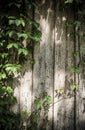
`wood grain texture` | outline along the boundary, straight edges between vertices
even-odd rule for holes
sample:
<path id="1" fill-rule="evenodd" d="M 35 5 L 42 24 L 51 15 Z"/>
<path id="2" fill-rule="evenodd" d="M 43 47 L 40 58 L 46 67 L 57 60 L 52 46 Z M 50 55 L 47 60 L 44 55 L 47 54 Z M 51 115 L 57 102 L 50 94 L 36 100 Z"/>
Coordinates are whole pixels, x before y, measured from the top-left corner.
<path id="1" fill-rule="evenodd" d="M 54 100 L 54 129 L 63 130 L 73 130 L 74 128 L 74 97 L 72 87 L 74 80 L 74 75 L 70 70 L 70 69 L 73 65 L 74 64 L 72 54 L 74 50 L 74 40 L 72 35 L 73 31 L 73 27 L 71 26 L 68 27 L 65 25 L 69 24 L 69 21 L 73 22 L 73 17 L 70 11 L 70 9 L 65 10 L 60 7 L 62 6 L 61 2 L 57 2 L 56 0 L 56 17 L 55 34 L 55 74 L 54 79 L 55 77 L 54 87 L 54 91 L 55 95 Z M 56 91 L 60 90 L 64 91 L 59 98 L 59 96 L 56 96 Z"/>
<path id="2" fill-rule="evenodd" d="M 34 57 L 35 61 L 33 75 L 33 93 L 34 97 L 37 96 L 39 96 L 39 94 L 47 92 L 49 96 L 50 95 L 52 99 L 53 102 L 53 54 L 54 38 L 54 17 L 53 2 L 54 1 L 50 0 L 49 3 L 45 1 L 41 2 L 40 5 L 39 10 L 36 10 L 35 19 L 40 22 L 40 27 L 42 34 L 42 39 L 40 43 L 40 44 L 35 45 L 34 50 Z M 53 107 L 51 103 L 48 115 L 48 119 L 49 121 L 45 124 L 43 121 L 43 119 L 40 123 L 42 127 L 47 127 L 48 130 L 52 129 L 52 115 Z M 48 124 L 50 120 L 50 124 L 48 126 Z"/>
<path id="3" fill-rule="evenodd" d="M 30 115 L 31 111 L 31 96 L 32 96 L 31 92 L 32 84 L 32 67 L 30 63 L 29 64 L 29 59 L 24 65 L 21 73 L 18 75 L 17 76 L 14 81 L 13 83 L 14 89 L 14 95 L 16 96 L 17 100 L 17 105 L 16 103 L 13 107 L 13 109 L 15 112 L 19 112 L 22 113 L 23 111 L 27 111 Z"/>
<path id="4" fill-rule="evenodd" d="M 74 19 L 74 12 L 71 7 L 67 8 L 63 8 L 62 0 L 49 0 L 49 2 L 45 0 L 40 1 L 38 0 L 39 4 L 39 8 L 35 9 L 35 15 L 34 13 L 35 18 L 40 24 L 40 29 L 42 33 L 42 39 L 40 43 L 35 44 L 34 48 L 33 57 L 35 61 L 35 63 L 32 68 L 29 64 L 29 62 L 26 63 L 23 70 L 22 75 L 19 79 L 19 84 L 18 84 L 14 81 L 15 87 L 16 85 L 15 91 L 15 95 L 16 95 L 18 100 L 18 104 L 16 108 L 17 110 L 21 111 L 26 109 L 32 112 L 38 110 L 35 106 L 34 101 L 36 97 L 40 97 L 42 94 L 47 92 L 47 94 L 51 96 L 52 100 L 52 102 L 49 108 L 48 116 L 48 120 L 46 123 L 44 120 L 45 112 L 43 109 L 40 113 L 40 117 L 38 121 L 38 123 L 37 130 L 40 130 L 45 127 L 46 129 L 47 130 L 74 130 L 76 127 L 76 130 L 83 130 L 85 129 L 85 45 L 84 40 L 82 37 L 85 31 L 85 24 L 84 22 L 80 28 L 81 29 L 76 28 L 71 24 L 68 23 L 73 23 Z M 71 71 L 71 69 L 75 64 L 80 68 L 81 72 L 80 74 L 75 74 L 75 73 Z M 74 92 L 73 85 L 76 83 L 79 87 L 79 88 L 76 92 L 76 96 Z M 74 34 L 78 31 L 79 31 L 79 36 Z M 75 52 L 77 56 L 74 59 L 74 57 Z M 80 62 L 84 63 L 84 64 L 80 64 Z"/>
<path id="5" fill-rule="evenodd" d="M 80 27 L 77 27 L 77 30 L 76 30 L 79 35 L 77 37 L 76 35 L 77 43 L 76 41 L 77 45 L 77 49 L 79 53 L 79 55 L 77 57 L 77 64 L 80 70 L 80 74 L 78 76 L 77 74 L 76 80 L 77 78 L 77 83 L 79 86 L 79 88 L 76 95 L 77 99 L 76 108 L 76 124 L 77 130 L 84 130 L 85 128 L 85 63 L 84 65 L 85 57 L 85 44 L 84 42 L 85 40 L 83 36 L 85 31 L 85 24 L 82 20 L 82 23 Z M 82 10 L 85 9 L 85 7 L 83 7 Z M 78 19 L 79 20 L 81 20 L 79 16 Z M 83 17 L 82 15 L 82 19 L 83 21 Z"/>

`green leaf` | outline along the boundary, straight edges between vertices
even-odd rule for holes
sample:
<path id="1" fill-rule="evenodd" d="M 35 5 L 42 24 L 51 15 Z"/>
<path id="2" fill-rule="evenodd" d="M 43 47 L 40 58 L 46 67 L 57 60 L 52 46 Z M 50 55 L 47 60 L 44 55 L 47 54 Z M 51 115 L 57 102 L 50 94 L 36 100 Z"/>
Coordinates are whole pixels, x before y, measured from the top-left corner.
<path id="1" fill-rule="evenodd" d="M 32 36 L 32 34 L 29 35 L 29 39 L 30 38 L 36 42 L 40 42 L 41 40 L 41 33 L 39 32 L 38 31 L 36 35 L 35 32 Z"/>
<path id="2" fill-rule="evenodd" d="M 24 27 L 25 25 L 25 23 L 24 19 L 21 18 L 20 20 L 20 24 Z"/>
<path id="3" fill-rule="evenodd" d="M 6 91 L 8 92 L 6 93 L 12 94 L 13 92 L 13 88 L 12 90 L 11 86 L 7 86 Z"/>
<path id="4" fill-rule="evenodd" d="M 7 78 L 6 73 L 0 73 L 0 80 L 5 79 Z"/>
<path id="5" fill-rule="evenodd" d="M 37 28 L 39 28 L 39 23 L 38 23 L 35 21 L 30 21 L 29 24 Z"/>
<path id="6" fill-rule="evenodd" d="M 36 104 L 38 109 L 42 109 L 43 105 L 42 102 L 38 101 L 40 102 L 36 102 L 38 103 Z"/>
<path id="7" fill-rule="evenodd" d="M 15 21 L 15 25 L 18 26 L 22 23 L 19 22 L 21 21 L 17 19 Z"/>
<path id="8" fill-rule="evenodd" d="M 13 25 L 11 24 L 18 26 L 22 25 L 24 27 L 25 26 L 25 22 L 23 18 L 22 20 L 22 18 L 18 19 L 15 17 L 8 17 L 10 18 L 9 21 L 9 25 Z"/>
<path id="9" fill-rule="evenodd" d="M 9 25 L 15 24 L 15 20 L 11 20 L 13 19 L 9 20 Z"/>
<path id="10" fill-rule="evenodd" d="M 10 43 L 7 47 L 7 49 L 10 49 L 14 47 L 14 48 L 18 49 L 19 45 L 19 43 L 15 42 L 17 43 Z"/>
<path id="11" fill-rule="evenodd" d="M 26 57 L 28 54 L 28 50 L 24 48 L 19 48 L 18 51 L 19 56 L 20 54 L 24 54 Z"/>
<path id="12" fill-rule="evenodd" d="M 5 93 L 6 90 L 6 86 L 3 86 L 2 89 Z"/>
<path id="13" fill-rule="evenodd" d="M 25 21 L 21 18 L 22 19 L 17 19 L 16 18 L 15 23 L 17 26 L 22 25 L 24 28 L 25 24 Z"/>
<path id="14" fill-rule="evenodd" d="M 18 38 L 22 38 L 27 39 L 28 37 L 28 33 L 17 33 Z"/>
<path id="15" fill-rule="evenodd" d="M 52 102 L 51 96 L 47 95 L 45 98 L 45 101 L 49 104 L 53 103 Z"/>
<path id="16" fill-rule="evenodd" d="M 81 72 L 79 68 L 77 66 L 73 66 L 69 69 L 73 72 L 79 74 Z"/>
<path id="17" fill-rule="evenodd" d="M 5 66 L 5 70 L 8 71 L 10 71 L 14 73 L 22 70 L 20 69 L 22 68 L 21 65 L 10 64 L 6 64 Z"/>
<path id="18" fill-rule="evenodd" d="M 25 109 L 25 110 L 21 112 L 21 118 L 23 119 L 27 119 L 29 115 L 29 113 L 27 109 Z"/>
<path id="19" fill-rule="evenodd" d="M 14 30 L 11 30 L 7 31 L 6 35 L 9 35 L 7 36 L 12 37 L 15 32 Z"/>
<path id="20" fill-rule="evenodd" d="M 2 48 L 3 44 L 4 46 L 5 40 L 2 40 L 1 42 L 0 40 L 0 45 Z"/>
<path id="21" fill-rule="evenodd" d="M 7 57 L 8 55 L 8 53 L 0 53 L 0 57 L 4 58 L 3 59 Z"/>
<path id="22" fill-rule="evenodd" d="M 72 85 L 72 87 L 74 90 L 78 90 L 79 88 L 80 87 L 76 84 Z"/>

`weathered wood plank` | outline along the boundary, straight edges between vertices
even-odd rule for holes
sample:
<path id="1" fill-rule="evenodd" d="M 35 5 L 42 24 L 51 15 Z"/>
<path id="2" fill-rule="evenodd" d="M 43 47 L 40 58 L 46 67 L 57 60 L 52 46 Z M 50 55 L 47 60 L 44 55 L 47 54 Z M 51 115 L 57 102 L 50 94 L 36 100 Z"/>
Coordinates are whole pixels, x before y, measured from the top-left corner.
<path id="1" fill-rule="evenodd" d="M 69 22 L 70 20 L 73 21 L 73 15 L 69 16 L 70 11 L 69 13 L 68 9 L 66 13 L 61 6 L 63 5 L 58 1 L 58 3 L 56 0 L 56 17 L 55 34 L 55 74 L 54 91 L 55 95 L 56 95 L 55 91 L 59 92 L 63 91 L 60 97 L 56 96 L 54 98 L 54 129 L 61 130 L 65 129 L 66 130 L 73 130 L 74 128 L 74 98 L 72 94 L 72 89 L 71 87 L 73 83 L 74 77 L 72 72 L 70 72 L 70 68 L 73 64 L 73 59 L 72 55 L 73 49 L 73 36 L 71 35 L 73 30 L 72 31 L 72 27 L 65 27 L 65 23 Z M 70 17 L 72 16 L 72 18 Z"/>
<path id="2" fill-rule="evenodd" d="M 53 102 L 54 98 L 53 100 L 54 96 L 53 94 L 54 82 L 54 74 L 53 76 L 54 72 L 54 18 L 55 20 L 54 15 L 54 4 L 52 0 L 50 0 L 50 4 L 48 9 L 47 12 L 46 27 L 46 44 L 45 42 L 46 46 L 46 52 L 45 59 L 46 63 L 45 61 L 46 67 L 46 75 L 45 86 L 45 90 L 48 94 L 49 95 L 51 96 L 52 102 L 50 106 L 49 112 L 48 113 L 48 117 L 49 123 L 47 127 L 47 130 L 52 130 L 53 128 L 53 123 L 52 125 L 53 121 L 53 108 L 54 110 L 53 106 Z"/>
<path id="3" fill-rule="evenodd" d="M 20 94 L 20 111 L 28 110 L 26 111 L 31 112 L 31 98 L 32 94 L 31 96 L 32 81 L 32 67 L 29 62 L 29 61 L 24 65 L 23 69 L 24 67 L 23 73 L 22 71 L 23 74 L 21 75 L 23 75 L 20 80 L 21 81 Z"/>
<path id="4" fill-rule="evenodd" d="M 55 0 L 55 4 L 53 0 L 46 1 L 44 0 L 43 1 L 39 1 L 39 8 L 35 10 L 35 18 L 40 24 L 40 29 L 42 33 L 42 39 L 40 43 L 39 44 L 35 44 L 34 49 L 34 57 L 35 63 L 32 71 L 32 67 L 33 66 L 29 65 L 29 60 L 24 66 L 22 72 L 22 74 L 18 80 L 14 81 L 15 91 L 15 96 L 17 97 L 18 103 L 15 107 L 14 106 L 15 111 L 19 111 L 21 112 L 25 110 L 31 112 L 31 105 L 32 107 L 32 112 L 37 110 L 34 103 L 35 97 L 41 97 L 43 93 L 47 92 L 47 94 L 51 96 L 52 100 L 48 114 L 48 118 L 49 122 L 44 120 L 45 114 L 45 110 L 43 109 L 40 113 L 41 117 L 39 118 L 38 123 L 37 129 L 39 129 L 39 130 L 44 127 L 48 130 L 74 130 L 75 124 L 73 123 L 76 123 L 76 130 L 84 130 L 85 128 L 85 74 L 85 64 L 80 64 L 79 62 L 83 61 L 84 63 L 85 53 L 85 48 L 84 39 L 82 39 L 82 36 L 78 37 L 79 36 L 74 37 L 74 29 L 72 24 L 73 20 L 73 14 L 72 10 L 68 9 L 62 7 L 62 5 L 61 1 L 57 0 Z M 77 66 L 79 66 L 81 70 L 81 74 L 76 74 L 74 77 L 74 73 L 69 69 L 73 66 L 75 61 Z M 77 82 L 75 83 L 79 85 L 79 90 L 76 91 L 76 98 L 74 95 L 73 85 L 75 84 L 74 80 Z M 83 23 L 80 31 L 80 35 L 84 35 L 85 30 Z M 78 55 L 75 59 L 74 57 L 75 53 L 75 49 Z M 76 42 L 76 47 L 74 50 L 74 42 Z M 68 22 L 71 22 L 70 26 L 69 26 Z"/>
<path id="5" fill-rule="evenodd" d="M 49 2 L 47 1 L 42 1 L 40 4 L 39 10 L 36 10 L 36 12 L 35 16 L 37 21 L 39 21 L 40 25 L 40 28 L 42 32 L 42 39 L 40 43 L 40 44 L 35 45 L 34 52 L 34 56 L 35 62 L 33 74 L 33 93 L 34 97 L 37 96 L 39 96 L 39 94 L 47 92 L 47 94 L 51 96 L 51 97 L 53 101 L 53 47 L 54 43 L 53 34 L 54 36 L 53 32 L 54 20 L 53 1 L 51 0 Z M 53 115 L 52 110 L 53 108 L 52 103 L 49 110 L 48 119 L 50 122 L 49 126 L 48 124 L 47 126 L 48 122 L 48 121 L 43 122 L 43 120 L 41 120 L 40 125 L 41 123 L 42 127 L 47 127 L 48 130 L 52 129 L 52 113 Z M 42 115 L 43 117 L 40 118 L 44 118 L 44 116 L 45 115 Z"/>
<path id="6" fill-rule="evenodd" d="M 59 130 L 61 130 L 64 125 L 63 122 L 63 118 L 61 118 L 65 116 L 63 116 L 64 110 L 64 106 L 61 105 L 65 105 L 63 103 L 63 100 L 65 104 L 65 101 L 63 99 L 59 100 L 57 96 L 56 98 L 56 92 L 55 94 L 56 89 L 57 91 L 62 88 L 62 90 L 65 86 L 65 39 L 63 39 L 64 34 L 62 24 L 62 18 L 61 14 L 62 15 L 59 11 L 59 2 L 57 2 L 56 5 L 56 18 L 55 33 L 55 73 L 54 80 L 55 78 L 54 87 L 54 91 L 55 95 L 54 100 L 54 129 L 56 130 L 56 127 Z"/>
<path id="7" fill-rule="evenodd" d="M 70 23 L 73 23 L 73 17 L 74 13 L 69 7 L 66 12 L 66 14 L 67 18 L 66 23 L 68 26 L 66 26 L 66 36 L 65 51 L 66 51 L 65 56 L 66 54 L 65 59 L 65 89 L 66 99 L 67 97 L 66 102 L 66 111 L 65 126 L 65 130 L 74 130 L 75 125 L 74 127 L 75 118 L 74 117 L 75 113 L 74 111 L 75 103 L 74 88 L 73 89 L 74 81 L 74 73 L 71 69 L 74 65 L 74 55 L 73 57 L 74 53 L 74 41 L 75 43 L 74 38 L 74 28 L 73 24 Z"/>
<path id="8" fill-rule="evenodd" d="M 77 97 L 76 108 L 77 112 L 76 110 L 76 126 L 77 130 L 85 130 L 85 63 L 84 65 L 85 59 L 85 40 L 83 36 L 85 31 L 85 23 L 83 21 L 83 17 L 84 18 L 82 15 L 82 20 L 80 18 L 80 16 L 78 20 L 79 20 L 83 22 L 82 23 L 80 27 L 76 27 L 79 29 L 77 29 L 77 33 L 78 33 L 80 34 L 76 36 L 77 42 L 77 49 L 79 53 L 79 55 L 77 57 L 77 64 L 80 70 L 80 74 L 78 75 L 77 75 L 76 79 L 77 77 L 77 83 L 79 87 L 79 89 L 78 89 L 76 97 Z M 83 10 L 85 7 L 82 8 L 82 9 Z"/>
<path id="9" fill-rule="evenodd" d="M 18 79 L 15 79 L 13 83 L 14 89 L 14 95 L 16 96 L 17 100 L 17 105 L 16 103 L 14 107 L 13 105 L 13 109 L 14 111 L 22 113 L 23 111 L 27 111 L 29 114 L 31 111 L 31 95 L 32 81 L 32 67 L 30 63 L 29 64 L 29 59 L 26 64 L 24 64 L 22 71 L 17 78 Z"/>

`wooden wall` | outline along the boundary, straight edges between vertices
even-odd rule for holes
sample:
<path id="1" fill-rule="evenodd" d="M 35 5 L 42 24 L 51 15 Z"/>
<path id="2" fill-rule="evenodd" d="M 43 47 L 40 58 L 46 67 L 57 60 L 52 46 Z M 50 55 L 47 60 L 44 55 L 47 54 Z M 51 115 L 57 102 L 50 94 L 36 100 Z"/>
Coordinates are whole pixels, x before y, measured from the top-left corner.
<path id="1" fill-rule="evenodd" d="M 39 4 L 39 8 L 35 10 L 35 18 L 40 24 L 40 29 L 42 33 L 42 39 L 40 43 L 39 44 L 35 44 L 34 48 L 34 52 L 33 56 L 35 60 L 35 64 L 33 66 L 29 64 L 29 59 L 27 62 L 24 66 L 23 68 L 22 75 L 19 76 L 18 81 L 16 80 L 15 79 L 14 86 L 16 86 L 15 90 L 15 94 L 17 97 L 18 102 L 16 106 L 14 106 L 14 110 L 17 111 L 22 111 L 26 109 L 31 114 L 33 110 L 33 103 L 34 99 L 44 92 L 46 92 L 50 95 L 52 99 L 52 103 L 50 106 L 48 114 L 48 118 L 50 123 L 46 125 L 47 130 L 85 130 L 85 63 L 85 50 L 85 45 L 84 40 L 82 37 L 84 33 L 85 29 L 85 26 L 83 22 L 81 28 L 71 25 L 73 24 L 68 25 L 69 21 L 71 24 L 75 19 L 75 13 L 72 7 L 63 7 L 62 0 L 45 0 L 39 1 L 41 0 L 38 1 Z M 80 74 L 75 73 L 71 71 L 72 66 L 77 66 L 80 68 L 81 72 Z M 79 86 L 79 89 L 76 91 L 73 90 L 73 85 L 76 84 Z M 63 91 L 61 95 L 59 95 L 58 90 L 59 92 Z M 79 33 L 79 35 L 75 34 Z M 44 123 L 41 124 L 45 125 Z"/>

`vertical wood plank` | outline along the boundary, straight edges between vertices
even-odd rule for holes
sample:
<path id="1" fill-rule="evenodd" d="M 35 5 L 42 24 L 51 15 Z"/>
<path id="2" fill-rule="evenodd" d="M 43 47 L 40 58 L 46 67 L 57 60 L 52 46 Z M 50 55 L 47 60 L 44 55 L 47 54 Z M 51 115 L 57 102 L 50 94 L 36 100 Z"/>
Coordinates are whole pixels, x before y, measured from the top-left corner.
<path id="1" fill-rule="evenodd" d="M 46 46 L 46 53 L 45 58 L 46 64 L 45 62 L 46 66 L 46 75 L 45 86 L 45 90 L 48 94 L 49 95 L 51 96 L 52 102 L 50 106 L 49 112 L 48 113 L 48 117 L 49 123 L 47 127 L 47 130 L 49 130 L 53 129 L 53 123 L 52 125 L 53 121 L 53 108 L 54 110 L 53 106 L 53 102 L 54 98 L 53 100 L 54 96 L 53 94 L 54 84 L 54 75 L 53 77 L 54 71 L 54 18 L 55 20 L 54 15 L 54 2 L 51 0 L 50 1 L 50 5 L 47 11 L 46 27 L 46 44 L 45 42 Z"/>
<path id="2" fill-rule="evenodd" d="M 58 1 L 56 1 L 56 17 L 55 34 L 55 74 L 54 91 L 55 95 L 54 100 L 54 129 L 61 130 L 65 129 L 66 130 L 73 130 L 74 128 L 74 98 L 72 94 L 73 94 L 71 86 L 72 86 L 74 77 L 72 71 L 71 73 L 70 68 L 73 64 L 73 59 L 72 55 L 73 51 L 73 37 L 72 35 L 73 31 L 72 27 L 65 27 L 65 22 L 67 25 L 70 20 L 73 21 L 73 16 L 71 15 L 70 17 L 69 15 L 70 12 L 67 10 L 63 10 L 62 6 L 62 2 Z M 61 89 L 63 91 L 60 97 L 58 93 L 60 92 Z M 56 90 L 57 90 L 57 97 L 56 94 Z M 72 16 L 72 19 L 71 17 Z"/>
<path id="3" fill-rule="evenodd" d="M 53 40 L 54 31 L 53 33 L 54 29 L 53 31 L 54 23 L 54 17 L 53 2 L 52 0 L 48 1 L 50 2 L 46 1 L 39 2 L 40 4 L 39 10 L 36 10 L 36 12 L 35 17 L 38 22 L 39 20 L 40 26 L 40 27 L 42 34 L 42 39 L 40 43 L 41 44 L 36 44 L 34 50 L 34 56 L 35 62 L 33 74 L 33 94 L 35 99 L 35 96 L 39 96 L 39 94 L 47 92 L 47 94 L 51 96 L 51 97 L 53 101 L 53 53 L 54 39 Z M 48 115 L 48 119 L 47 123 L 42 120 L 40 124 L 43 126 L 41 127 L 47 127 L 48 130 L 52 129 L 52 114 L 53 114 L 52 112 L 53 108 L 52 104 L 51 104 Z M 50 121 L 49 125 L 47 125 L 49 121 Z M 45 118 L 43 117 L 42 117 L 40 118 Z M 44 116 L 43 114 L 42 116 Z"/>
<path id="4" fill-rule="evenodd" d="M 33 107 L 35 107 L 31 109 L 33 109 L 33 111 L 37 110 L 37 108 L 34 102 L 34 101 L 36 97 L 38 98 L 42 98 L 42 94 L 44 93 L 45 85 L 45 76 L 46 72 L 44 71 L 46 71 L 45 64 L 45 54 L 46 52 L 45 47 L 46 29 L 46 25 L 45 16 L 43 15 L 47 15 L 43 13 L 46 13 L 42 11 L 44 10 L 48 7 L 45 5 L 44 7 L 43 4 L 46 4 L 40 1 L 39 4 L 38 10 L 37 8 L 35 11 L 35 20 L 40 23 L 40 29 L 42 33 L 42 38 L 41 42 L 36 44 L 34 48 L 34 57 L 35 63 L 33 69 L 33 99 L 32 103 L 33 101 Z M 43 127 L 43 111 L 39 111 L 40 117 L 39 117 L 37 122 L 37 126 L 36 126 L 38 130 L 41 128 L 39 127 Z"/>
<path id="5" fill-rule="evenodd" d="M 32 89 L 31 91 L 32 85 L 32 67 L 29 62 L 29 59 L 28 62 L 24 65 L 23 69 L 22 74 L 23 75 L 20 80 L 21 81 L 20 92 L 20 110 L 21 112 L 26 110 L 29 114 L 31 111 L 31 93 Z"/>
<path id="6" fill-rule="evenodd" d="M 16 96 L 17 100 L 17 104 L 14 105 L 13 108 L 14 111 L 22 113 L 24 111 L 25 111 L 30 114 L 31 112 L 31 94 L 32 80 L 32 67 L 30 63 L 29 64 L 29 60 L 24 64 L 23 68 L 22 72 L 21 72 L 17 78 L 18 79 L 15 79 L 13 83 L 14 85 L 13 84 L 14 88 L 14 95 Z"/>
<path id="7" fill-rule="evenodd" d="M 75 117 L 74 119 L 75 112 L 74 107 L 75 107 L 74 103 L 75 105 L 74 89 L 73 90 L 74 80 L 74 73 L 71 68 L 74 66 L 74 56 L 73 56 L 75 52 L 74 51 L 74 25 L 70 23 L 73 23 L 74 12 L 72 11 L 72 7 L 68 8 L 67 8 L 65 13 L 66 13 L 67 20 L 66 21 L 66 36 L 65 51 L 66 51 L 65 56 L 65 86 L 66 102 L 66 111 L 65 126 L 65 130 L 72 130 L 76 129 L 74 127 Z"/>
<path id="8" fill-rule="evenodd" d="M 80 74 L 77 75 L 77 83 L 79 87 L 79 89 L 77 91 L 77 96 L 76 94 L 77 99 L 76 108 L 77 109 L 76 114 L 76 124 L 77 130 L 85 130 L 85 63 L 84 65 L 85 59 L 85 40 L 83 36 L 85 31 L 85 24 L 83 20 L 84 20 L 84 15 L 81 14 L 81 16 L 78 16 L 79 19 L 77 20 L 81 21 L 81 26 L 77 29 L 77 33 L 78 33 L 80 34 L 76 36 L 77 38 L 77 47 L 78 53 L 77 60 L 77 64 L 80 70 Z M 83 6 L 82 6 L 82 10 L 85 10 L 85 7 Z M 84 1 L 83 5 L 85 4 L 85 3 Z M 82 19 L 81 18 L 82 15 Z"/>
<path id="9" fill-rule="evenodd" d="M 33 81 L 32 77 L 33 79 L 32 74 L 32 65 L 30 61 L 31 57 L 32 59 L 32 55 L 30 52 L 30 55 L 26 58 L 27 60 L 26 59 L 23 65 L 22 64 L 22 69 L 20 73 L 17 75 L 15 75 L 15 78 L 13 82 L 14 90 L 14 97 L 15 95 L 17 99 L 17 103 L 13 106 L 13 110 L 21 114 L 21 116 L 23 112 L 26 112 L 28 115 L 28 117 L 31 113 L 31 109 L 32 101 L 31 103 L 32 95 L 32 79 Z M 32 9 L 33 11 L 32 7 L 25 10 L 29 11 L 26 13 L 30 14 L 30 18 L 28 17 L 26 18 L 29 22 L 31 17 L 32 20 L 33 18 L 33 13 Z M 27 46 L 29 42 L 28 40 L 24 39 L 22 43 L 24 47 L 28 47 Z M 25 31 L 27 32 L 31 31 L 32 27 L 31 29 L 31 25 L 30 28 L 26 23 Z M 17 13 L 15 9 L 14 11 L 16 13 Z"/>
<path id="10" fill-rule="evenodd" d="M 54 79 L 55 77 L 54 86 L 54 91 L 55 95 L 54 100 L 54 129 L 56 130 L 56 127 L 59 130 L 61 130 L 64 125 L 63 119 L 64 107 L 65 102 L 63 98 L 60 97 L 60 101 L 59 99 L 56 95 L 56 89 L 57 91 L 62 88 L 63 89 L 65 85 L 65 39 L 63 39 L 64 37 L 63 27 L 62 20 L 63 15 L 59 10 L 60 2 L 58 1 L 56 1 L 56 16 L 55 31 L 55 74 Z M 64 105 L 63 103 L 64 101 Z"/>

